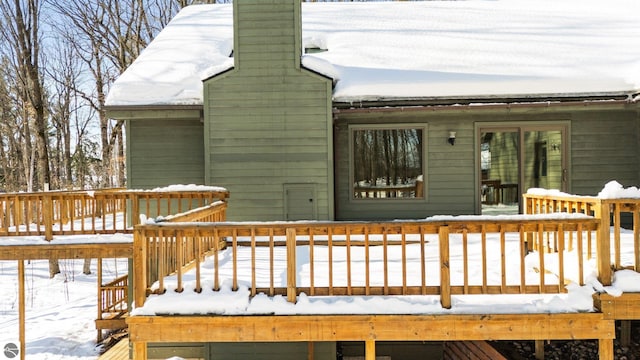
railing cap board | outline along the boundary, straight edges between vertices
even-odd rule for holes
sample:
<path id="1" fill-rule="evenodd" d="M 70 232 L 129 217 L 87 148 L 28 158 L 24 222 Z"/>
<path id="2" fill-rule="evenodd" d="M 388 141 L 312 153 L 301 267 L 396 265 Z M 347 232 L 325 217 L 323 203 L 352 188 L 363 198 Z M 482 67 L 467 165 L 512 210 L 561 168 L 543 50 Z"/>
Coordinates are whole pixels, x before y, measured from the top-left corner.
<path id="1" fill-rule="evenodd" d="M 197 223 L 185 222 L 161 222 L 141 224 L 134 226 L 142 231 L 184 231 L 211 230 L 226 231 L 220 236 L 228 236 L 227 232 L 233 230 L 237 231 L 237 235 L 250 235 L 249 230 L 258 228 L 265 229 L 273 229 L 273 235 L 284 235 L 287 228 L 293 228 L 301 235 L 315 234 L 322 235 L 327 233 L 325 229 L 331 228 L 336 233 L 346 233 L 348 228 L 351 234 L 362 234 L 401 233 L 420 232 L 436 234 L 441 226 L 449 226 L 453 232 L 467 230 L 475 232 L 485 231 L 489 232 L 506 231 L 519 231 L 521 227 L 525 231 L 538 231 L 542 225 L 542 230 L 547 231 L 557 229 L 560 223 L 565 230 L 576 230 L 578 225 L 583 226 L 583 230 L 596 229 L 599 223 L 596 218 L 582 214 L 564 214 L 516 215 L 506 217 L 502 216 L 466 216 L 432 219 L 383 222 L 349 221 L 340 222 L 322 221 L 303 221 L 285 222 L 281 221 L 267 222 L 201 222 Z M 253 235 L 267 235 L 262 231 Z"/>
<path id="2" fill-rule="evenodd" d="M 24 197 L 34 197 L 46 195 L 87 195 L 92 197 L 96 195 L 105 194 L 111 194 L 124 193 L 131 194 L 170 193 L 191 194 L 195 195 L 202 194 L 216 194 L 225 198 L 229 198 L 229 192 L 226 188 L 207 186 L 203 186 L 199 187 L 195 186 L 187 187 L 171 187 L 151 189 L 140 189 L 112 188 L 93 190 L 83 190 L 79 189 L 71 190 L 54 190 L 38 192 L 20 192 L 0 193 L 0 198 L 5 197 L 13 197 L 17 196 Z"/>
<path id="3" fill-rule="evenodd" d="M 640 198 L 627 197 L 615 198 L 610 198 L 594 196 L 577 195 L 565 194 L 564 193 L 556 195 L 550 194 L 543 195 L 541 194 L 536 194 L 527 193 L 523 194 L 524 198 L 549 200 L 558 201 L 580 202 L 599 203 L 597 202 L 614 203 L 640 203 Z"/>

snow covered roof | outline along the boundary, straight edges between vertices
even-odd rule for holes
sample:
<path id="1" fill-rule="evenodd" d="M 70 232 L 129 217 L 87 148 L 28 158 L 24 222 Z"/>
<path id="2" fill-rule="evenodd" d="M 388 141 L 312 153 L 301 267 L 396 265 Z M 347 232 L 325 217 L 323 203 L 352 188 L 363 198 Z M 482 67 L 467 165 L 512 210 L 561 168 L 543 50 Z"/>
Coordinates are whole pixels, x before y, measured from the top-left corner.
<path id="1" fill-rule="evenodd" d="M 335 79 L 334 101 L 369 101 L 391 99 L 568 96 L 636 94 L 640 89 L 640 4 L 635 0 L 602 1 L 598 0 L 471 0 L 466 1 L 302 3 L 303 47 L 319 47 L 328 51 L 303 55 L 302 66 Z M 190 5 L 177 15 L 112 86 L 107 99 L 107 106 L 136 105 L 200 105 L 203 101 L 202 80 L 233 67 L 233 60 L 230 56 L 233 46 L 233 5 Z"/>

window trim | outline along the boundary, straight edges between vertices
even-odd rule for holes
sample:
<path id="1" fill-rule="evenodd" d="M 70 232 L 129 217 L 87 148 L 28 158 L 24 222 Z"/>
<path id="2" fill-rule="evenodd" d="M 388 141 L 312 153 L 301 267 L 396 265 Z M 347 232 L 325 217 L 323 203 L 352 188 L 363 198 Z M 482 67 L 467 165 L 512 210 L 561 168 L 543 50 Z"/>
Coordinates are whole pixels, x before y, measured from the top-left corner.
<path id="1" fill-rule="evenodd" d="M 369 202 L 378 204 L 389 203 L 426 202 L 428 197 L 427 164 L 428 132 L 428 125 L 425 123 L 401 123 L 397 124 L 391 123 L 382 123 L 378 124 L 354 124 L 348 126 L 349 172 L 349 181 L 348 185 L 349 193 L 349 201 L 356 203 L 367 203 Z M 355 167 L 354 136 L 355 131 L 364 130 L 401 130 L 404 129 L 418 129 L 422 131 L 422 155 L 423 197 L 405 198 L 356 198 L 354 188 L 355 176 L 354 165 Z"/>

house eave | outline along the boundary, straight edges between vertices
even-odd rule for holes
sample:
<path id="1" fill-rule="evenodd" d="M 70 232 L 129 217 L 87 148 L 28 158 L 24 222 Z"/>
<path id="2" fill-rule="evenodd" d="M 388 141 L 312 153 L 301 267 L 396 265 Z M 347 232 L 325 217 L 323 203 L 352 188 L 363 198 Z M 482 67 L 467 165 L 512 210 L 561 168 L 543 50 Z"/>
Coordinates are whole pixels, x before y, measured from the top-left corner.
<path id="1" fill-rule="evenodd" d="M 196 118 L 201 119 L 203 115 L 203 104 L 179 105 L 164 104 L 162 105 L 121 105 L 105 106 L 104 109 L 108 118 L 119 120 L 133 120 L 156 119 L 192 119 Z"/>
<path id="2" fill-rule="evenodd" d="M 338 100 L 333 102 L 334 112 L 342 113 L 353 112 L 395 111 L 399 110 L 406 111 L 464 111 L 487 110 L 506 110 L 510 111 L 527 110 L 534 108 L 541 109 L 546 108 L 551 109 L 562 108 L 566 109 L 570 107 L 576 110 L 586 110 L 619 108 L 638 109 L 638 95 L 626 92 L 618 93 L 550 95 L 531 96 L 527 95 L 513 96 L 442 97 L 401 98 L 381 98 L 374 100 L 363 100 L 359 101 L 349 100 Z"/>

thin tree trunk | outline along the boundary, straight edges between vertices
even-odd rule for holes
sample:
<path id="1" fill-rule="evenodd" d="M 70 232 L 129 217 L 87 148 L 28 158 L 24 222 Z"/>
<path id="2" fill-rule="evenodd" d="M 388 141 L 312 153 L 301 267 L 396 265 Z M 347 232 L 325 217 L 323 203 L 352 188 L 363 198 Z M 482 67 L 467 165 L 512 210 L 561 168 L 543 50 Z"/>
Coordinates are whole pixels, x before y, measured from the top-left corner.
<path id="1" fill-rule="evenodd" d="M 83 274 L 87 275 L 91 274 L 91 258 L 86 258 L 84 259 L 83 268 Z"/>

